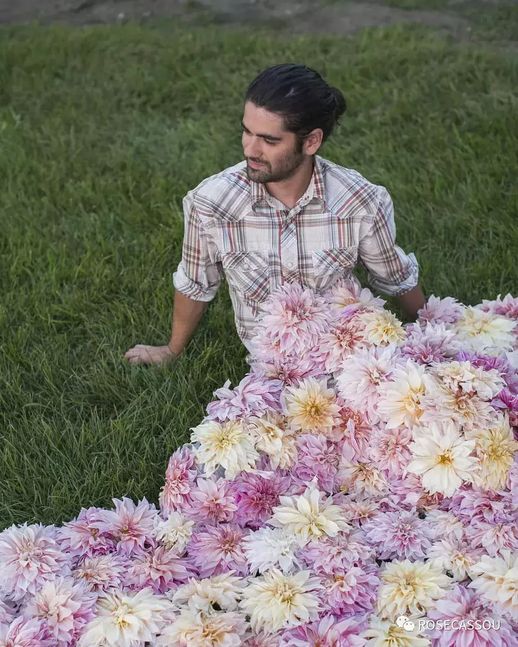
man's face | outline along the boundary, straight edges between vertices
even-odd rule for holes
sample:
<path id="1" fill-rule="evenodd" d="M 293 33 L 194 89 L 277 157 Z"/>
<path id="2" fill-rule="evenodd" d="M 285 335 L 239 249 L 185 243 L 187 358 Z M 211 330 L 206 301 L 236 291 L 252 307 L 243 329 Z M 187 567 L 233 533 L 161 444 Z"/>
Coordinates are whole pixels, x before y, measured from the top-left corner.
<path id="1" fill-rule="evenodd" d="M 302 143 L 297 138 L 294 133 L 284 130 L 283 118 L 277 114 L 260 107 L 248 101 L 245 105 L 242 125 L 243 129 L 242 140 L 243 150 L 247 163 L 247 173 L 250 180 L 261 183 L 277 182 L 290 178 L 302 164 L 306 156 L 303 151 Z"/>

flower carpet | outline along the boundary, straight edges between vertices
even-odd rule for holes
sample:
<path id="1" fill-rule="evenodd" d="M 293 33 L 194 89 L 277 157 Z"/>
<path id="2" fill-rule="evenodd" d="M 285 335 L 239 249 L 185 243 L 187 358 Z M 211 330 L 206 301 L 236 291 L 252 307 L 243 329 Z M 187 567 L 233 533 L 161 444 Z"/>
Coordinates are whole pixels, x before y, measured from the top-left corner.
<path id="1" fill-rule="evenodd" d="M 115 498 L 113 509 L 86 508 L 63 526 L 17 525 L 0 532 L 0 647 L 127 647 L 148 646 L 207 647 L 359 647 L 366 644 L 388 647 L 511 647 L 518 644 L 518 531 L 517 526 L 518 450 L 518 299 L 508 296 L 467 307 L 450 298 L 430 298 L 415 324 L 403 325 L 371 292 L 351 282 L 342 282 L 320 295 L 294 284 L 281 287 L 267 299 L 252 347 L 249 372 L 235 388 L 226 383 L 207 407 L 207 415 L 192 431 L 191 442 L 177 450 L 170 459 L 158 504 Z"/>

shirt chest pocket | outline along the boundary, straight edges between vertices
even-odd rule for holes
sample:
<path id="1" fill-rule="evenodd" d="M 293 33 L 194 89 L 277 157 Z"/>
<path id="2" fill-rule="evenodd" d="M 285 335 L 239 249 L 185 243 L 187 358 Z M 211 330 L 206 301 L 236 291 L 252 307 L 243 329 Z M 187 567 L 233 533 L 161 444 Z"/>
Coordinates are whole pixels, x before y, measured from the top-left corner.
<path id="1" fill-rule="evenodd" d="M 229 285 L 234 289 L 256 313 L 260 303 L 265 300 L 270 293 L 270 269 L 268 256 L 264 253 L 245 251 L 225 253 L 221 258 L 222 265 Z"/>
<path id="2" fill-rule="evenodd" d="M 312 251 L 312 266 L 313 272 L 312 281 L 312 287 L 317 290 L 321 291 L 330 287 L 339 279 L 350 276 L 357 262 L 358 250 L 356 246 L 351 246 L 340 248 L 334 248 Z"/>

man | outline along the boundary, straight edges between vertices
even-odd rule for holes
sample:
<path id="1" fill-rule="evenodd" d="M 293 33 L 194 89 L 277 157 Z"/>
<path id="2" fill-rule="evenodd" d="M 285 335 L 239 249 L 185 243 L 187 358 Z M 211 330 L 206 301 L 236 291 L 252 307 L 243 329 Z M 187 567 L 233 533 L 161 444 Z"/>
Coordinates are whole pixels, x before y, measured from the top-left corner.
<path id="1" fill-rule="evenodd" d="M 250 85 L 245 96 L 242 140 L 244 161 L 203 181 L 184 198 L 185 227 L 182 258 L 173 277 L 175 292 L 171 338 L 166 346 L 137 345 L 124 355 L 132 363 L 158 364 L 173 359 L 183 351 L 196 329 L 209 302 L 214 298 L 223 276 L 227 279 L 238 333 L 247 349 L 263 302 L 275 287 L 285 282 L 299 282 L 318 291 L 325 290 L 342 277 L 350 276 L 356 264 L 361 263 L 368 269 L 370 286 L 386 294 L 395 296 L 408 316 L 413 319 L 426 300 L 418 284 L 418 264 L 413 254 L 406 254 L 395 243 L 395 230 L 392 201 L 385 188 L 372 184 L 355 171 L 341 167 L 318 156 L 317 152 L 347 108 L 342 93 L 326 83 L 318 73 L 302 65 L 284 64 L 265 69 Z"/>

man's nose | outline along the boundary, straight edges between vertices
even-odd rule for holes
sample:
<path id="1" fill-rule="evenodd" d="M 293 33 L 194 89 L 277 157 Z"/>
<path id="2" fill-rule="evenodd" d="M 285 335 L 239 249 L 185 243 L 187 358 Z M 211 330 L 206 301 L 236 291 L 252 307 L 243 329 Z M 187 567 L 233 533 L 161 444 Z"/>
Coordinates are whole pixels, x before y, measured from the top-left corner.
<path id="1" fill-rule="evenodd" d="M 243 148 L 245 157 L 250 158 L 254 158 L 261 159 L 261 150 L 260 141 L 254 137 L 250 137 L 245 141 L 243 143 Z"/>

